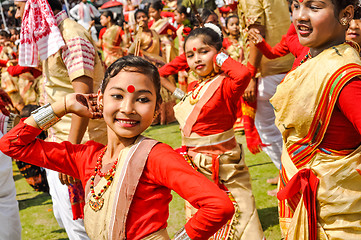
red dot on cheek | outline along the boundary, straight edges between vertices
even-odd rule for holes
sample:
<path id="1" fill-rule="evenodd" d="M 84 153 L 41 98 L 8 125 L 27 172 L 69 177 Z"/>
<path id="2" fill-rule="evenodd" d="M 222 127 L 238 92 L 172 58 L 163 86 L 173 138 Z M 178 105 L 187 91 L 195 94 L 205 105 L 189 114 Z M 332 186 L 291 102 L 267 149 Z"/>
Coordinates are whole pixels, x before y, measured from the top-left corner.
<path id="1" fill-rule="evenodd" d="M 135 91 L 135 87 L 133 85 L 129 85 L 127 88 L 127 90 L 129 93 L 133 93 Z"/>

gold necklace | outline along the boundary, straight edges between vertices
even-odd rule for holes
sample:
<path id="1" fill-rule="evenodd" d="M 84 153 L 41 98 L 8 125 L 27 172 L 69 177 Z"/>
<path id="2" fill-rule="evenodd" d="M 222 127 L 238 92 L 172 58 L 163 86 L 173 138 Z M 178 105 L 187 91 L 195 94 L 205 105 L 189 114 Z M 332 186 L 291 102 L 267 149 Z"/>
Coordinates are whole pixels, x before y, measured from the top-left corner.
<path id="1" fill-rule="evenodd" d="M 193 105 L 197 103 L 199 101 L 200 95 L 199 95 L 201 90 L 209 81 L 213 79 L 215 75 L 217 75 L 218 74 L 213 72 L 212 74 L 202 79 L 199 79 L 197 84 L 194 87 L 191 93 L 189 100 L 191 105 Z"/>
<path id="2" fill-rule="evenodd" d="M 103 206 L 104 204 L 104 200 L 103 195 L 112 183 L 116 170 L 118 159 L 114 162 L 112 168 L 105 173 L 101 173 L 102 164 L 102 160 L 107 148 L 106 146 L 103 152 L 102 152 L 98 158 L 95 168 L 94 173 L 91 177 L 90 180 L 90 192 L 92 196 L 93 199 L 89 199 L 89 204 L 90 208 L 96 212 L 100 210 Z M 95 186 L 94 184 L 95 176 L 98 175 L 101 177 L 104 177 L 107 181 L 107 182 L 103 187 L 97 195 L 95 192 Z"/>

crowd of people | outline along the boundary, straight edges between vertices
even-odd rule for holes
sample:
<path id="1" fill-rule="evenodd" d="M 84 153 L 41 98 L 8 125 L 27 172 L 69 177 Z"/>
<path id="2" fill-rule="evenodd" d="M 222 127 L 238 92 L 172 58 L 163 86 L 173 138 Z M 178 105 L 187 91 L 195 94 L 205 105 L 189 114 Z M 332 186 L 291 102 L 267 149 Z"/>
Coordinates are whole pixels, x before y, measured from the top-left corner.
<path id="1" fill-rule="evenodd" d="M 247 147 L 254 155 L 264 150 L 279 171 L 279 175 L 266 181 L 279 186 L 267 194 L 278 197 L 280 226 L 283 239 L 359 239 L 361 235 L 361 186 L 357 181 L 361 180 L 361 112 L 358 105 L 361 101 L 361 3 L 357 0 L 284 0 L 166 1 L 124 1 L 114 5 L 122 5 L 123 13 L 117 14 L 97 5 L 97 1 L 15 0 L 15 6 L 7 12 L 9 27 L 0 31 L 0 65 L 2 69 L 0 96 L 0 216 L 0 235 L 10 239 L 21 239 L 21 227 L 12 172 L 11 158 L 15 159 L 20 170 L 35 190 L 49 192 L 52 198 L 54 214 L 60 226 L 64 227 L 70 239 L 170 239 L 166 230 L 172 189 L 184 198 L 187 224 L 175 234 L 174 239 L 265 239 L 252 192 L 250 175 L 244 160 L 244 150 L 234 137 L 237 131 L 244 133 Z M 183 145 L 175 150 L 165 144 L 143 136 L 143 132 L 152 125 L 172 123 L 178 121 Z"/>

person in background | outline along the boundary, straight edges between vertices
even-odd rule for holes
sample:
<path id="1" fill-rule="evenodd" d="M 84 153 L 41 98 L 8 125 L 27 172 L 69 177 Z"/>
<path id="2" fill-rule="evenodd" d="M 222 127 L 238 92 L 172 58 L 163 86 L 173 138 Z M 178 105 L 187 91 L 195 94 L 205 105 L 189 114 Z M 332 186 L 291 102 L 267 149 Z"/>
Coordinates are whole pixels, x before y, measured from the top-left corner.
<path id="1" fill-rule="evenodd" d="M 16 199 L 16 193 L 15 184 L 13 176 L 12 159 L 0 151 L 0 235 L 2 239 L 21 240 L 21 225 L 20 221 L 18 201 Z M 14 114 L 10 114 L 7 108 L 8 106 L 12 105 L 10 98 L 4 90 L 0 88 L 0 138 L 9 131 L 12 127 L 16 125 L 16 119 Z M 17 118 L 17 123 L 19 120 Z"/>
<path id="2" fill-rule="evenodd" d="M 125 33 L 121 27 L 115 24 L 114 16 L 111 11 L 106 11 L 101 14 L 100 19 L 101 24 L 104 28 L 100 30 L 99 39 L 97 46 L 103 50 L 104 60 L 106 66 L 108 67 L 115 61 L 124 55 L 125 51 L 122 46 L 128 45 L 128 40 L 127 33 Z"/>
<path id="3" fill-rule="evenodd" d="M 44 79 L 41 88 L 41 94 L 40 105 L 45 105 L 56 101 L 71 93 L 92 93 L 94 89 L 98 89 L 104 74 L 104 69 L 97 53 L 94 41 L 88 32 L 79 24 L 69 19 L 60 2 L 56 0 L 47 1 L 43 0 L 29 0 L 25 2 L 15 1 L 18 8 L 17 17 L 22 19 L 21 40 L 19 48 L 19 65 L 26 66 L 37 66 L 39 57 L 42 61 L 42 70 Z M 53 212 L 60 226 L 64 227 L 70 239 L 89 239 L 85 231 L 83 221 L 84 191 L 79 180 L 55 171 L 47 170 L 47 176 L 53 203 Z M 98 142 L 106 143 L 106 127 L 103 120 L 91 120 L 74 115 L 66 114 L 58 124 L 49 129 L 48 141 L 57 142 L 68 141 L 75 144 L 91 139 Z M 39 39 L 34 36 L 44 29 L 48 33 Z M 38 52 L 33 49 L 42 49 Z"/>
<path id="4" fill-rule="evenodd" d="M 245 58 L 255 70 L 252 73 L 253 77 L 249 85 L 244 94 L 244 99 L 249 102 L 256 102 L 255 124 L 263 144 L 262 150 L 267 154 L 278 169 L 281 169 L 282 135 L 274 123 L 275 118 L 273 109 L 269 101 L 275 92 L 278 85 L 284 77 L 287 72 L 291 69 L 294 58 L 291 54 L 278 59 L 270 60 L 265 57 L 262 57 L 261 53 L 253 43 L 246 42 L 244 45 Z M 238 6 L 238 10 L 241 28 L 241 31 L 247 35 L 247 29 L 250 30 L 254 28 L 258 29 L 267 42 L 272 46 L 279 42 L 290 26 L 290 15 L 287 1 L 283 0 L 267 0 L 263 1 L 245 0 L 240 0 Z M 277 184 L 278 176 L 268 180 L 269 183 Z M 269 195 L 275 196 L 277 190 L 269 191 Z M 260 77 L 256 78 L 257 68 L 260 72 Z M 245 41 L 248 36 L 244 36 Z"/>
<path id="5" fill-rule="evenodd" d="M 81 180 L 87 193 L 84 218 L 87 232 L 92 240 L 107 239 L 149 239 L 170 240 L 166 228 L 169 215 L 169 204 L 172 198 L 171 190 L 175 191 L 198 208 L 198 212 L 174 236 L 175 240 L 191 239 L 198 240 L 207 239 L 232 218 L 234 207 L 226 194 L 201 174 L 194 171 L 186 161 L 168 145 L 140 135 L 150 126 L 161 101 L 159 75 L 156 67 L 142 58 L 133 56 L 126 56 L 113 63 L 108 69 L 98 94 L 84 94 L 74 93 L 35 112 L 0 140 L 0 149 L 10 155 L 23 160 L 69 174 Z M 82 144 L 45 142 L 35 137 L 45 128 L 56 123 L 56 119 L 64 116 L 68 112 L 90 118 L 103 117 L 107 124 L 108 146 L 92 141 Z"/>
<path id="6" fill-rule="evenodd" d="M 78 23 L 84 27 L 87 31 L 91 31 L 91 35 L 94 41 L 98 41 L 97 34 L 97 32 L 94 26 L 92 26 L 92 21 L 96 18 L 100 17 L 100 13 L 97 8 L 96 8 L 91 4 L 86 1 L 88 0 L 82 0 L 79 4 L 75 5 L 70 11 L 69 13 L 72 18 L 76 19 Z"/>
<path id="7" fill-rule="evenodd" d="M 299 1 L 294 1 L 293 22 L 301 44 L 310 49 L 299 66 L 288 74 L 279 85 L 275 94 L 270 100 L 276 114 L 276 124 L 282 134 L 283 139 L 282 168 L 280 176 L 278 197 L 279 201 L 279 213 L 282 238 L 289 239 L 358 239 L 361 234 L 360 212 L 361 190 L 361 114 L 360 110 L 361 94 L 361 62 L 359 54 L 360 49 L 358 45 L 353 42 L 346 41 L 346 32 L 353 17 L 358 0 L 327 0 L 319 1 L 307 0 Z"/>
<path id="8" fill-rule="evenodd" d="M 235 207 L 235 214 L 232 220 L 215 235 L 214 239 L 247 239 L 262 240 L 264 236 L 261 224 L 259 220 L 251 187 L 249 171 L 244 161 L 244 154 L 234 135 L 233 125 L 236 119 L 238 102 L 250 80 L 250 74 L 246 66 L 234 60 L 224 53 L 220 53 L 223 40 L 221 29 L 212 23 L 207 23 L 202 27 L 194 29 L 185 40 L 185 53 L 188 65 L 193 72 L 198 75 L 198 81 L 192 82 L 189 86 L 189 91 L 174 108 L 175 115 L 180 125 L 183 147 L 178 150 L 195 168 L 228 194 Z M 188 218 L 195 211 L 187 205 L 186 212 Z"/>

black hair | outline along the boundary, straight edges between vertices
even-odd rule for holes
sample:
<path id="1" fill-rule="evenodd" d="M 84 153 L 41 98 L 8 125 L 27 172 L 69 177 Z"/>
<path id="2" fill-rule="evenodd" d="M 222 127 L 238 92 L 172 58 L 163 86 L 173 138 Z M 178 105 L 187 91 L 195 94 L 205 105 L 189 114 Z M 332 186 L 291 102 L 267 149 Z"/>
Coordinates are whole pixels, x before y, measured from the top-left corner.
<path id="1" fill-rule="evenodd" d="M 112 12 L 108 10 L 104 12 L 100 15 L 107 17 L 106 18 L 110 17 L 110 21 L 113 23 L 115 23 L 114 15 L 113 12 Z"/>
<path id="2" fill-rule="evenodd" d="M 11 36 L 9 32 L 5 30 L 0 30 L 0 36 L 1 36 L 5 38 L 9 39 Z"/>
<path id="3" fill-rule="evenodd" d="M 63 7 L 62 9 L 62 3 L 58 0 L 48 0 L 49 5 L 53 12 L 57 10 L 62 11 Z"/>
<path id="4" fill-rule="evenodd" d="M 156 95 L 157 103 L 160 104 L 162 100 L 160 93 L 161 84 L 160 81 L 160 76 L 157 68 L 153 64 L 146 60 L 137 56 L 129 55 L 118 59 L 109 66 L 105 73 L 105 76 L 102 82 L 100 89 L 103 94 L 111 78 L 115 77 L 118 73 L 122 71 L 131 72 L 135 72 L 143 74 L 149 77 L 153 83 L 156 91 Z"/>
<path id="5" fill-rule="evenodd" d="M 182 5 L 179 6 L 178 7 L 177 6 L 176 11 L 181 14 L 185 14 L 185 15 L 188 20 L 191 16 L 191 11 L 188 12 L 187 9 L 188 8 Z"/>
<path id="6" fill-rule="evenodd" d="M 229 15 L 227 18 L 226 16 L 225 23 L 226 28 L 230 19 L 235 18 L 239 19 L 237 15 Z"/>
<path id="7" fill-rule="evenodd" d="M 359 4 L 360 5 L 356 6 L 354 14 L 354 19 L 361 19 L 361 5 Z"/>
<path id="8" fill-rule="evenodd" d="M 155 2 L 151 2 L 148 8 L 148 9 L 151 8 L 155 9 L 155 10 L 159 11 L 163 9 L 164 5 L 161 1 L 153 1 Z"/>
<path id="9" fill-rule="evenodd" d="M 184 50 L 186 45 L 187 40 L 191 38 L 195 38 L 200 36 L 203 37 L 203 42 L 207 45 L 215 47 L 217 51 L 220 51 L 222 47 L 223 37 L 224 36 L 220 35 L 214 30 L 208 27 L 200 27 L 202 28 L 197 28 L 191 31 L 189 35 L 185 38 L 184 45 Z"/>
<path id="10" fill-rule="evenodd" d="M 351 5 L 355 7 L 355 10 L 358 4 L 359 0 L 331 0 L 335 7 L 335 15 L 337 19 L 338 17 L 338 16 L 341 10 L 345 9 L 347 6 Z"/>
<path id="11" fill-rule="evenodd" d="M 217 16 L 218 19 L 218 15 L 212 10 L 204 8 L 200 14 L 201 18 L 204 24 L 205 22 L 206 24 L 206 20 L 210 17 L 209 16 L 213 15 Z"/>
<path id="12" fill-rule="evenodd" d="M 137 15 L 140 13 L 144 13 L 148 18 L 148 12 L 144 9 L 137 9 L 134 14 L 135 19 L 137 19 Z"/>

